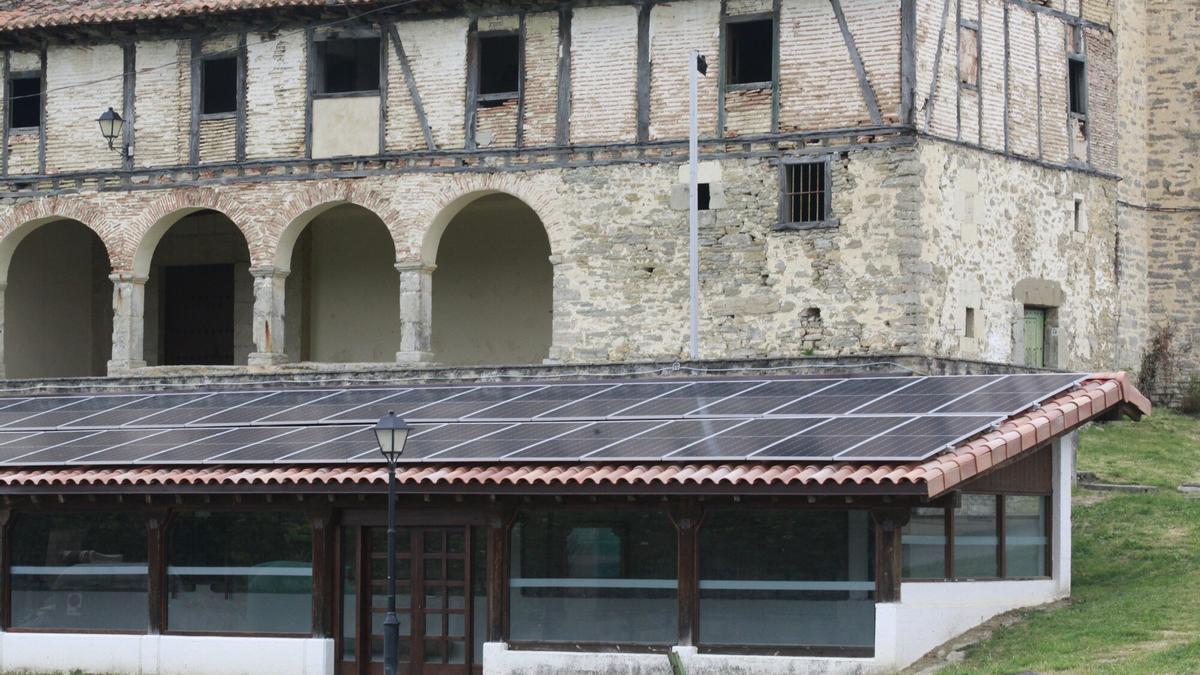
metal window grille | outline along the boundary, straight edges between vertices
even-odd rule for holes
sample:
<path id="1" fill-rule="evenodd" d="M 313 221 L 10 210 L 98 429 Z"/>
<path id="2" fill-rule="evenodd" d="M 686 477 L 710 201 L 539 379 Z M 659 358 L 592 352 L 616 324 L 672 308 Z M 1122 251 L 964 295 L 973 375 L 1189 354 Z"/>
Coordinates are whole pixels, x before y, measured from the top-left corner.
<path id="1" fill-rule="evenodd" d="M 820 222 L 828 219 L 828 161 L 791 164 L 787 166 L 786 185 L 786 197 L 788 206 L 787 221 L 792 222 Z"/>

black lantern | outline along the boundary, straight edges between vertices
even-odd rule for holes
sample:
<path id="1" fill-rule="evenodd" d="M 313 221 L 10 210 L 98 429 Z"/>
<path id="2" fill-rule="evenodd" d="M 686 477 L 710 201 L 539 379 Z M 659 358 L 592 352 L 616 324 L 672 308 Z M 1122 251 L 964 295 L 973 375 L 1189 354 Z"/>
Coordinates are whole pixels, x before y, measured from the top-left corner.
<path id="1" fill-rule="evenodd" d="M 124 125 L 124 119 L 110 106 L 107 111 L 103 112 L 97 120 L 103 137 L 107 140 L 109 149 L 115 149 L 114 142 L 122 133 Z"/>

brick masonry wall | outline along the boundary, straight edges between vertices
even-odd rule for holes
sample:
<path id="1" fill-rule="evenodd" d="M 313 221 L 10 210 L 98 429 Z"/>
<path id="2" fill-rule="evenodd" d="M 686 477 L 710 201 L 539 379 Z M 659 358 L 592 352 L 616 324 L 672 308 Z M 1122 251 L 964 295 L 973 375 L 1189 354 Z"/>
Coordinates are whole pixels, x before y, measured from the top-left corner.
<path id="1" fill-rule="evenodd" d="M 781 100 L 780 126 L 783 130 L 832 128 L 871 124 L 854 68 L 844 44 L 830 38 L 840 35 L 840 29 L 830 4 L 823 0 L 789 0 L 781 4 L 780 78 Z M 819 90 L 806 84 L 821 81 Z M 897 37 L 900 23 L 896 14 Z"/>
<path id="2" fill-rule="evenodd" d="M 172 166 L 186 163 L 188 152 L 188 132 L 190 124 L 190 70 L 182 60 L 189 58 L 190 50 L 186 41 L 162 40 L 137 42 L 135 60 L 138 72 L 135 82 L 135 165 L 140 166 Z"/>
<path id="3" fill-rule="evenodd" d="M 397 28 L 408 55 L 436 145 L 440 148 L 461 148 L 464 143 L 464 113 L 466 78 L 466 45 L 469 23 L 466 18 L 397 23 Z"/>
<path id="4" fill-rule="evenodd" d="M 572 23 L 571 98 L 570 136 L 573 143 L 630 142 L 636 138 L 637 8 L 628 6 L 584 7 L 575 10 Z"/>
<path id="5" fill-rule="evenodd" d="M 246 117 L 247 123 L 246 155 L 248 159 L 302 156 L 304 152 L 305 123 L 303 111 L 306 83 L 305 79 L 295 75 L 306 72 L 307 62 L 305 38 L 303 34 L 289 33 L 267 34 L 255 33 L 248 36 Z"/>
<path id="6" fill-rule="evenodd" d="M 236 119 L 232 117 L 223 117 L 211 119 L 201 119 L 199 127 L 199 155 L 201 163 L 234 161 L 236 157 Z"/>
<path id="7" fill-rule="evenodd" d="M 553 145 L 556 137 L 557 123 L 559 36 L 558 28 L 559 17 L 556 12 L 530 14 L 526 18 L 526 32 L 524 74 L 524 116 L 523 140 L 525 145 L 532 147 Z"/>
<path id="8" fill-rule="evenodd" d="M 94 146 L 99 136 L 96 118 L 109 107 L 121 112 L 123 104 L 123 50 L 114 44 L 93 47 L 65 47 L 54 49 L 54 59 L 47 58 L 46 87 L 48 91 L 72 86 L 69 97 L 47 93 L 47 102 L 53 97 L 54 104 L 46 106 L 46 172 L 51 173 L 120 168 L 121 154 L 97 146 L 96 152 L 80 152 L 80 148 Z"/>
<path id="9" fill-rule="evenodd" d="M 688 131 L 689 110 L 688 87 L 688 66 L 691 50 L 695 49 L 706 55 L 712 67 L 707 76 L 697 79 L 698 125 L 701 135 L 710 136 L 716 129 L 718 80 L 716 65 L 719 48 L 719 26 L 720 0 L 698 0 L 691 2 L 654 6 L 650 16 L 650 56 L 651 64 L 650 135 L 651 139 L 687 137 Z M 753 128 L 739 128 L 739 131 L 770 131 L 770 101 L 768 96 L 766 108 L 766 125 Z"/>

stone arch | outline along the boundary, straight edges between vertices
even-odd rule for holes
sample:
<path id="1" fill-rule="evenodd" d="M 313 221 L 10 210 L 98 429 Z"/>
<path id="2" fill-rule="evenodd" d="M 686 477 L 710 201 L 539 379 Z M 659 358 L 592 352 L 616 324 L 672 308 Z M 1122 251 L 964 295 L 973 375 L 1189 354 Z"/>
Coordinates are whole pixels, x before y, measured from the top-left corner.
<path id="1" fill-rule="evenodd" d="M 374 190 L 364 189 L 349 181 L 316 182 L 288 201 L 282 210 L 282 216 L 276 223 L 273 247 L 269 254 L 272 265 L 278 271 L 289 271 L 294 248 L 300 235 L 312 221 L 323 213 L 339 206 L 350 204 L 366 209 L 380 218 L 392 233 L 400 220 L 398 214 L 389 202 Z"/>
<path id="2" fill-rule="evenodd" d="M 134 275 L 140 277 L 148 276 L 155 250 L 159 242 L 171 227 L 186 216 L 200 211 L 211 210 L 220 213 L 230 220 L 242 234 L 248 247 L 258 239 L 248 225 L 250 219 L 246 210 L 240 205 L 227 199 L 215 190 L 207 189 L 177 190 L 160 197 L 150 204 L 127 230 L 125 240 L 129 258 L 128 262 Z"/>
<path id="3" fill-rule="evenodd" d="M 416 249 L 408 254 L 414 261 L 427 265 L 435 265 L 440 242 L 445 231 L 456 215 L 473 202 L 482 197 L 493 194 L 504 194 L 521 201 L 537 215 L 548 236 L 552 257 L 561 251 L 562 243 L 558 238 L 562 228 L 558 227 L 559 216 L 554 195 L 537 189 L 525 179 L 505 174 L 465 174 L 454 178 L 452 184 L 443 189 L 433 200 L 433 215 L 425 220 L 430 223 Z"/>
<path id="4" fill-rule="evenodd" d="M 73 200 L 63 200 L 56 198 L 48 198 L 23 203 L 10 210 L 0 221 L 0 283 L 6 282 L 12 258 L 20 243 L 31 233 L 38 228 L 49 223 L 64 220 L 69 220 L 79 222 L 97 235 L 104 245 L 110 268 L 115 266 L 114 253 L 117 247 L 106 235 L 108 229 L 98 225 L 103 222 L 98 211 Z"/>

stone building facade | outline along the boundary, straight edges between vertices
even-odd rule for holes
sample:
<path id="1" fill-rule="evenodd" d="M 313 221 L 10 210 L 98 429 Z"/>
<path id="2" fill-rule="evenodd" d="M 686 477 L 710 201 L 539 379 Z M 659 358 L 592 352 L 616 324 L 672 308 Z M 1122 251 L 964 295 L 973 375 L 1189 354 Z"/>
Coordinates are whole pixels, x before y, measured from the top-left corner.
<path id="1" fill-rule="evenodd" d="M 86 0 L 0 10 L 6 110 L 0 161 L 0 274 L 5 285 L 4 364 L 9 378 L 159 373 L 176 365 L 296 371 L 333 363 L 486 364 L 628 362 L 687 357 L 687 55 L 695 48 L 712 64 L 699 86 L 701 359 L 908 353 L 1075 369 L 1135 366 L 1150 331 L 1168 319 L 1191 330 L 1200 320 L 1192 258 L 1197 252 L 1196 12 L 1168 2 L 975 0 L 707 0 L 458 6 L 444 3 L 349 3 L 337 9 L 290 3 L 229 2 L 203 16 L 131 2 L 97 10 Z M 111 106 L 126 122 L 111 152 L 97 129 L 96 116 Z"/>

